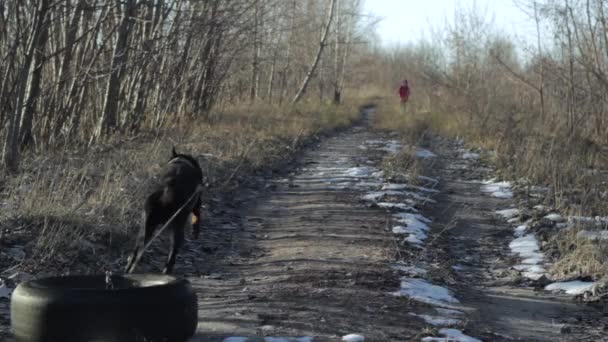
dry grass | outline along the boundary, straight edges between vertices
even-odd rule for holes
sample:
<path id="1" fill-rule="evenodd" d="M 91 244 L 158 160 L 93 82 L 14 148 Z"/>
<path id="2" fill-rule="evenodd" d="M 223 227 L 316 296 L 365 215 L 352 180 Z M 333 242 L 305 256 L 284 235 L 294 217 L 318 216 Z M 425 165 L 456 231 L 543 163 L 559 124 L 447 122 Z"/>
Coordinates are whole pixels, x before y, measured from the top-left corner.
<path id="1" fill-rule="evenodd" d="M 550 239 L 549 243 L 557 248 L 560 257 L 553 265 L 550 271 L 554 279 L 559 280 L 566 280 L 584 277 L 589 277 L 593 279 L 599 279 L 608 274 L 608 263 L 607 265 L 608 246 L 605 242 L 601 243 L 576 236 L 580 229 L 572 229 L 568 231 L 559 233 Z"/>
<path id="2" fill-rule="evenodd" d="M 1 242 L 7 244 L 25 244 L 30 271 L 42 270 L 50 264 L 63 266 L 68 270 L 85 265 L 91 270 L 112 269 L 112 265 L 127 251 L 139 223 L 142 201 L 150 184 L 170 154 L 171 147 L 175 145 L 177 150 L 198 155 L 212 192 L 236 187 L 243 178 L 259 169 L 276 167 L 312 136 L 324 131 L 348 125 L 358 117 L 358 103 L 337 107 L 306 104 L 293 108 L 283 108 L 260 105 L 234 107 L 215 112 L 205 121 L 184 122 L 168 126 L 161 134 L 149 134 L 134 138 L 119 139 L 105 146 L 99 146 L 86 150 L 74 147 L 44 155 L 30 155 L 24 160 L 22 173 L 4 183 L 0 201 L 3 208 L 0 223 L 4 234 Z M 108 258 L 97 258 L 101 254 Z"/>

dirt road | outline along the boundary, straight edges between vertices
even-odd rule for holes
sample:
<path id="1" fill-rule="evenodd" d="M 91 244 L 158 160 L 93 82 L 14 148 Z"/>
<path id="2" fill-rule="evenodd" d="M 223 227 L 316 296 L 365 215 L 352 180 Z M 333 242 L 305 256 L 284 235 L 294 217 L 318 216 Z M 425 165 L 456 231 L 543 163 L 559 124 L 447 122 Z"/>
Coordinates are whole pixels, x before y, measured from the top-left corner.
<path id="1" fill-rule="evenodd" d="M 509 206 L 511 200 L 488 197 L 481 192 L 479 182 L 492 171 L 460 157 L 459 146 L 440 140 L 435 141 L 427 148 L 436 151 L 420 150 L 416 153 L 424 162 L 429 173 L 424 186 L 414 186 L 385 179 L 379 169 L 382 158 L 400 147 L 389 137 L 372 131 L 364 123 L 324 141 L 319 146 L 306 152 L 289 175 L 272 178 L 264 188 L 251 189 L 241 196 L 242 206 L 226 213 L 224 222 L 215 222 L 201 248 L 207 252 L 204 260 L 191 260 L 191 265 L 199 264 L 198 271 L 206 275 L 190 278 L 200 296 L 200 325 L 196 341 L 339 341 L 347 334 L 361 334 L 368 341 L 443 341 L 511 341 L 559 341 L 598 340 L 602 335 L 584 328 L 597 313 L 586 307 L 574 304 L 569 299 L 539 294 L 514 282 L 519 273 L 511 268 L 513 261 L 507 246 L 512 239 L 512 228 L 496 219 L 495 210 Z M 427 223 L 431 232 L 413 228 Z"/>

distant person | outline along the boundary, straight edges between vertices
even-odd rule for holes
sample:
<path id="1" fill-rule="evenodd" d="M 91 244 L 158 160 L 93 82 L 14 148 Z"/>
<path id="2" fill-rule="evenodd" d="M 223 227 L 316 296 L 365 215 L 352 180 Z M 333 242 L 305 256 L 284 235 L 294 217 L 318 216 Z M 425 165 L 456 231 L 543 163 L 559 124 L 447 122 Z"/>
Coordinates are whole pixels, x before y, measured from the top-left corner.
<path id="1" fill-rule="evenodd" d="M 405 112 L 406 110 L 407 101 L 408 101 L 410 93 L 410 89 L 407 80 L 404 80 L 400 87 L 398 92 L 400 97 L 401 107 L 402 105 L 402 111 Z"/>

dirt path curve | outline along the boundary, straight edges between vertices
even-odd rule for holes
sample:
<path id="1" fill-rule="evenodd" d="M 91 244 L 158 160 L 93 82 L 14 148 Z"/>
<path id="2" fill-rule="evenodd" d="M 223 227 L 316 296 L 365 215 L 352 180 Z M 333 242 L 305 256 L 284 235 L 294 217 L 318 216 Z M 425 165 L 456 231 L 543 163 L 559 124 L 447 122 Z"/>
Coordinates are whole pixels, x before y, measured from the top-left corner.
<path id="1" fill-rule="evenodd" d="M 513 199 L 495 198 L 482 193 L 480 180 L 491 178 L 491 172 L 474 161 L 462 158 L 463 152 L 457 143 L 435 138 L 432 148 L 439 155 L 433 169 L 436 177 L 442 179 L 442 193 L 435 198 L 438 203 L 435 207 L 436 229 L 448 228 L 444 242 L 448 259 L 457 260 L 454 267 L 459 290 L 455 293 L 464 305 L 474 309 L 467 327 L 470 333 L 487 341 L 608 341 L 588 326 L 597 327 L 592 320 L 601 317 L 593 308 L 573 303 L 571 299 L 545 293 L 517 284 L 521 280 L 517 272 L 510 269 L 513 264 L 507 244 L 513 240 L 513 229 L 503 220 L 496 217 L 496 210 L 506 209 L 512 205 Z"/>
<path id="2" fill-rule="evenodd" d="M 398 275 L 390 267 L 395 251 L 395 236 L 386 228 L 391 214 L 378 208 L 371 208 L 360 201 L 362 191 L 341 186 L 359 177 L 335 176 L 335 171 L 378 164 L 384 152 L 359 148 L 363 141 L 383 138 L 360 125 L 324 141 L 317 148 L 309 151 L 301 158 L 300 167 L 284 179 L 275 179 L 268 187 L 267 191 L 248 193 L 249 204 L 245 210 L 241 225 L 224 228 L 234 230 L 228 253 L 218 254 L 207 270 L 211 275 L 190 279 L 199 294 L 199 334 L 195 341 L 245 341 L 240 337 L 271 336 L 301 337 L 298 341 L 309 341 L 314 335 L 314 341 L 339 341 L 344 334 L 357 333 L 365 335 L 368 341 L 408 341 L 423 328 L 423 323 L 408 316 L 408 301 L 390 294 L 399 288 Z M 259 341 L 253 337 L 246 341 Z"/>

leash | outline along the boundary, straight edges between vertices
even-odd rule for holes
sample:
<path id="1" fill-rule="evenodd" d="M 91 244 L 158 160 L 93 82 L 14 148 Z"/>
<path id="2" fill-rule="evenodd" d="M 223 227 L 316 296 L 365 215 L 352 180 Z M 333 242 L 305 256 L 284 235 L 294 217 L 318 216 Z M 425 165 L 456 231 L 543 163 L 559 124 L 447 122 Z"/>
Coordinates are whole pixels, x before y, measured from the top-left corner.
<path id="1" fill-rule="evenodd" d="M 203 185 L 199 184 L 196 189 L 190 197 L 172 216 L 152 237 L 137 254 L 130 271 L 127 273 L 130 274 L 135 269 L 142 256 L 145 251 L 158 236 L 163 232 L 182 211 L 194 198 L 198 194 L 203 191 Z"/>

